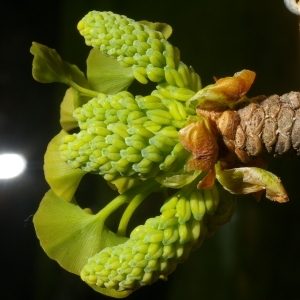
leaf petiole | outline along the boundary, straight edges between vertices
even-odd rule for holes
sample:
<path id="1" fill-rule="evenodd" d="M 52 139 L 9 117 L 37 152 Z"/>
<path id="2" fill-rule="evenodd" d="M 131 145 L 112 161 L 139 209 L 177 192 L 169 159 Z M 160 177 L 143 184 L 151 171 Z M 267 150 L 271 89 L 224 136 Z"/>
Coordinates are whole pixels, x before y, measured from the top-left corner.
<path id="1" fill-rule="evenodd" d="M 136 209 L 143 201 L 149 194 L 151 191 L 150 192 L 138 194 L 129 204 L 123 214 L 118 227 L 117 234 L 121 236 L 126 236 L 126 232 L 127 226 L 129 222 L 131 217 Z"/>
<path id="2" fill-rule="evenodd" d="M 118 196 L 97 213 L 97 218 L 101 219 L 102 221 L 108 219 L 106 218 L 121 206 L 126 203 L 130 203 L 122 216 L 118 230 L 118 234 L 123 235 L 125 234 L 126 228 L 130 218 L 135 210 L 138 206 L 146 197 L 149 194 L 161 186 L 154 178 L 150 178 L 131 188 L 124 193 Z"/>
<path id="3" fill-rule="evenodd" d="M 98 96 L 99 92 L 98 92 L 84 88 L 75 83 L 76 82 L 70 81 L 69 84 L 73 89 L 77 90 L 77 91 L 85 96 L 93 97 L 93 98 Z"/>

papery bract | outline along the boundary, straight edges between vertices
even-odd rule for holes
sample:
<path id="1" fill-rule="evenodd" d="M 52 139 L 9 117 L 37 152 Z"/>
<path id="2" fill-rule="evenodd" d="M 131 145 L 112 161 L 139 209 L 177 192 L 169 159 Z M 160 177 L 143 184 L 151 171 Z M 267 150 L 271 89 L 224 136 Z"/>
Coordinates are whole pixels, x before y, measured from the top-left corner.
<path id="1" fill-rule="evenodd" d="M 246 94 L 254 81 L 255 77 L 255 72 L 247 70 L 242 70 L 242 71 L 235 73 L 233 77 L 227 77 L 217 80 L 215 84 L 210 85 L 202 89 L 195 94 L 189 101 L 200 100 L 199 106 L 204 106 L 206 101 L 214 101 L 217 108 L 220 105 L 228 105 L 229 107 Z M 212 106 L 214 104 L 209 104 Z"/>
<path id="2" fill-rule="evenodd" d="M 234 194 L 246 194 L 258 192 L 266 189 L 266 197 L 273 201 L 282 202 L 287 202 L 288 198 L 287 194 L 280 180 L 277 176 L 272 173 L 260 168 L 254 167 L 241 167 L 243 168 L 238 168 L 223 170 L 217 169 L 216 176 L 218 180 L 223 186 L 227 190 Z"/>

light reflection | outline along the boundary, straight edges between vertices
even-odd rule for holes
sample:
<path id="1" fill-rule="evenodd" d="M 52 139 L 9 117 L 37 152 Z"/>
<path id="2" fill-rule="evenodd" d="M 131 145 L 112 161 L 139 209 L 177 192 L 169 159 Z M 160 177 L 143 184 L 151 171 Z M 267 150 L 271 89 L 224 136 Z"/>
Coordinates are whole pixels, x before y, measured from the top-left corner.
<path id="1" fill-rule="evenodd" d="M 25 170 L 26 166 L 26 161 L 24 157 L 18 154 L 10 153 L 2 153 L 4 154 L 0 154 L 0 179 L 8 179 L 16 177 L 21 174 Z"/>

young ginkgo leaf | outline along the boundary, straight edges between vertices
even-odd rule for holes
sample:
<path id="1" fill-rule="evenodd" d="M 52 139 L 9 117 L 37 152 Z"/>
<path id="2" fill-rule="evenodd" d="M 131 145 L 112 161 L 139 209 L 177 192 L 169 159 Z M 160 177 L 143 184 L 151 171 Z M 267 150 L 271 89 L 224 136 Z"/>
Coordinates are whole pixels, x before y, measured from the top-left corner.
<path id="1" fill-rule="evenodd" d="M 91 50 L 87 60 L 87 76 L 89 84 L 91 89 L 104 93 L 114 94 L 127 89 L 134 79 L 133 70 L 130 68 L 124 68 L 114 59 L 105 55 L 98 49 L 95 48 Z"/>
<path id="2" fill-rule="evenodd" d="M 87 173 L 79 169 L 71 169 L 68 164 L 61 159 L 59 151 L 59 146 L 63 137 L 68 134 L 63 130 L 51 140 L 47 148 L 45 155 L 44 169 L 45 175 L 46 180 L 56 195 L 62 197 L 68 201 L 71 201 L 78 186 L 82 177 Z"/>
<path id="3" fill-rule="evenodd" d="M 79 69 L 78 67 L 62 60 L 58 53 L 53 49 L 47 47 L 34 41 L 30 51 L 34 56 L 33 65 L 33 69 L 32 71 L 34 79 L 40 82 L 45 83 L 59 82 L 72 86 L 73 82 L 84 87 L 88 87 L 88 84 L 83 73 Z"/>
<path id="4" fill-rule="evenodd" d="M 104 226 L 105 219 L 100 215 L 93 215 L 86 212 L 79 207 L 74 199 L 68 203 L 64 198 L 57 196 L 51 189 L 45 195 L 33 220 L 37 235 L 43 248 L 50 258 L 54 259 L 63 267 L 71 273 L 79 274 L 89 257 L 100 251 L 103 248 L 125 242 L 127 239 L 113 233 Z"/>

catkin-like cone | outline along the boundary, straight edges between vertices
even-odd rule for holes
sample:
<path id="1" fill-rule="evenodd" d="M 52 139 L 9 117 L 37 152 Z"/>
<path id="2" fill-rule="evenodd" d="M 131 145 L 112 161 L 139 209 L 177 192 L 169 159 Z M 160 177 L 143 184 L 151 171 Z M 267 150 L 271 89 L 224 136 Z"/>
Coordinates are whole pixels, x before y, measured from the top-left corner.
<path id="1" fill-rule="evenodd" d="M 195 72 L 192 67 L 189 67 L 179 60 L 179 50 L 169 42 L 163 32 L 156 30 L 149 26 L 144 22 L 138 22 L 125 16 L 109 12 L 90 11 L 78 24 L 78 29 L 80 33 L 85 39 L 86 44 L 98 49 L 107 55 L 118 60 L 123 67 L 132 67 L 134 77 L 142 84 L 146 84 L 149 80 L 153 82 L 166 82 L 171 85 L 181 88 L 188 88 L 194 91 L 198 91 L 201 87 L 200 77 Z"/>
<path id="2" fill-rule="evenodd" d="M 87 263 L 81 271 L 81 278 L 90 285 L 119 291 L 130 290 L 134 291 L 142 286 L 149 285 L 153 283 L 160 278 L 165 279 L 174 271 L 177 265 L 187 259 L 190 251 L 201 246 L 204 240 L 214 234 L 218 227 L 226 223 L 231 219 L 235 206 L 235 197 L 221 190 L 220 199 L 218 189 L 215 185 L 211 191 L 202 192 L 198 191 L 201 196 L 198 195 L 198 201 L 203 202 L 205 206 L 202 217 L 196 219 L 192 209 L 191 211 L 188 188 L 181 190 L 169 198 L 161 208 L 161 215 L 147 220 L 145 224 L 139 226 L 133 230 L 129 238 L 125 243 L 106 248 L 89 259 Z M 209 202 L 214 198 L 214 203 Z"/>
<path id="3" fill-rule="evenodd" d="M 145 97 L 139 96 L 135 97 L 126 91 L 113 95 L 107 95 L 102 93 L 74 111 L 73 115 L 78 120 L 80 132 L 64 136 L 59 149 L 62 159 L 68 163 L 72 168 L 80 168 L 84 171 L 99 174 L 109 181 L 122 177 L 142 178 L 153 177 L 159 173 L 182 168 L 190 154 L 184 148 L 178 140 L 178 131 L 186 122 L 187 115 L 195 113 L 194 109 L 185 107 L 181 102 L 171 99 L 164 99 L 160 92 L 156 91 L 156 96 L 149 95 Z"/>

